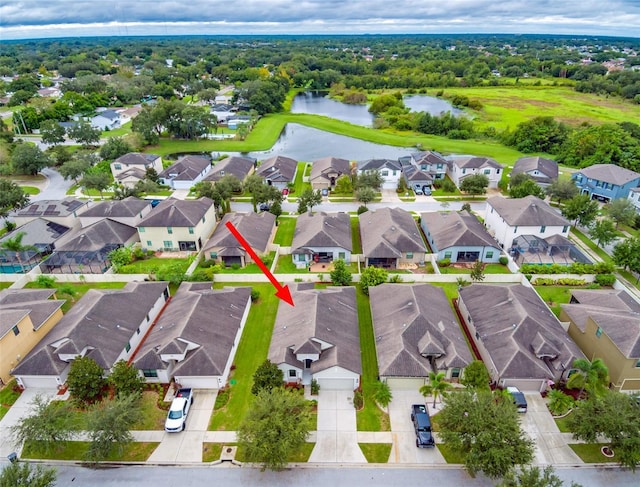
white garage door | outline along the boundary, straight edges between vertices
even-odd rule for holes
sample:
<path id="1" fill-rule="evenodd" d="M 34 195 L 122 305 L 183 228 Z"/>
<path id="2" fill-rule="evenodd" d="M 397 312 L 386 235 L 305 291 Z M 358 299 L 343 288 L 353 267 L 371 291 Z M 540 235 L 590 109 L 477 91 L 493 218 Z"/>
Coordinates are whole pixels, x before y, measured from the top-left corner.
<path id="1" fill-rule="evenodd" d="M 393 181 L 384 181 L 382 185 L 382 189 L 390 189 L 394 190 L 397 189 L 398 183 Z"/>
<path id="2" fill-rule="evenodd" d="M 22 376 L 21 381 L 25 388 L 37 388 L 57 390 L 58 386 L 55 378 L 49 377 L 27 376 L 28 377 Z"/>
<path id="3" fill-rule="evenodd" d="M 348 390 L 352 391 L 355 389 L 354 380 L 350 378 L 346 378 L 341 379 L 333 378 L 332 379 L 326 378 L 321 378 L 317 380 L 321 390 Z"/>
<path id="4" fill-rule="evenodd" d="M 392 390 L 413 390 L 418 391 L 425 383 L 425 378 L 387 378 L 386 381 Z"/>
<path id="5" fill-rule="evenodd" d="M 216 378 L 206 377 L 175 377 L 175 381 L 185 388 L 202 389 L 218 389 L 218 382 Z"/>

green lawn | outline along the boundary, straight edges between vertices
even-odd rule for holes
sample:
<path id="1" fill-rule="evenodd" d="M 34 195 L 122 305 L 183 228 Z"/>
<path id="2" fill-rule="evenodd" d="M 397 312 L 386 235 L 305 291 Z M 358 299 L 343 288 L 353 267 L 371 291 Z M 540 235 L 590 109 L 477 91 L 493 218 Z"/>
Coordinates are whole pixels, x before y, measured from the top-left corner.
<path id="1" fill-rule="evenodd" d="M 219 274 L 258 274 L 263 272 L 256 263 L 251 263 L 243 268 L 223 267 L 219 272 Z M 269 269 L 275 257 L 275 251 L 271 251 L 267 256 L 262 257 L 263 262 Z M 221 280 L 225 280 L 222 277 Z"/>
<path id="2" fill-rule="evenodd" d="M 486 264 L 484 268 L 484 274 L 511 274 L 511 272 L 506 265 L 499 264 Z M 440 267 L 441 274 L 462 274 L 467 275 L 471 274 L 472 269 L 465 267 L 456 267 L 453 266 L 449 267 Z"/>
<path id="3" fill-rule="evenodd" d="M 253 375 L 258 366 L 267 358 L 268 350 L 277 311 L 279 300 L 275 295 L 273 286 L 269 284 L 253 284 L 252 288 L 260 292 L 260 299 L 252 305 L 235 357 L 235 368 L 232 372 L 230 379 L 230 395 L 226 406 L 213 412 L 209 426 L 209 430 L 237 430 L 241 421 L 249 409 L 252 399 L 251 388 L 253 381 Z M 221 288 L 225 284 L 215 283 L 214 288 Z"/>
<path id="4" fill-rule="evenodd" d="M 534 286 L 536 291 L 547 304 L 557 317 L 559 315 L 561 310 L 560 305 L 569 303 L 571 296 L 571 288 L 564 286 Z"/>
<path id="5" fill-rule="evenodd" d="M 598 443 L 596 444 L 569 444 L 568 446 L 586 463 L 615 463 L 618 461 L 615 456 L 611 458 L 604 456 L 601 451 L 602 447 L 608 445 L 605 443 Z"/>
<path id="6" fill-rule="evenodd" d="M 290 254 L 286 254 L 284 255 L 280 255 L 276 266 L 275 273 L 278 274 L 293 274 L 297 273 L 308 272 L 306 268 L 298 269 L 293 262 Z"/>
<path id="7" fill-rule="evenodd" d="M 66 441 L 57 443 L 57 447 L 48 451 L 42 447 L 42 442 L 26 442 L 21 454 L 21 458 L 51 460 L 49 459 L 62 460 L 69 460 L 82 461 L 86 459 L 86 455 L 90 446 L 90 442 L 80 441 Z M 145 462 L 160 443 L 154 442 L 133 442 L 124 448 L 122 452 L 114 451 L 107 457 L 106 461 L 120 461 Z"/>
<path id="8" fill-rule="evenodd" d="M 561 418 L 555 418 L 554 420 L 560 431 L 561 432 L 565 433 L 569 433 L 572 431 L 571 430 L 568 426 L 568 421 L 572 413 L 569 414 Z"/>
<path id="9" fill-rule="evenodd" d="M 125 282 L 97 282 L 93 283 L 55 283 L 54 287 L 57 289 L 56 293 L 57 299 L 65 299 L 66 303 L 62 307 L 62 312 L 67 313 L 76 302 L 90 289 L 122 289 L 127 283 Z M 40 288 L 37 282 L 30 282 L 23 287 L 27 288 Z M 73 291 L 70 293 L 65 291 Z"/>
<path id="10" fill-rule="evenodd" d="M 447 446 L 447 445 L 443 443 L 436 444 L 436 446 L 445 459 L 448 464 L 464 464 L 465 460 L 464 454 Z"/>
<path id="11" fill-rule="evenodd" d="M 310 183 L 302 181 L 307 167 L 310 172 L 311 165 L 304 162 L 298 162 L 297 166 L 297 170 L 293 190 L 288 194 L 291 196 L 299 197 L 306 189 L 310 189 L 311 187 Z"/>
<path id="12" fill-rule="evenodd" d="M 222 451 L 222 446 L 232 446 L 230 445 L 224 445 L 221 443 L 216 443 L 204 442 L 203 445 L 202 458 L 202 462 L 206 463 L 215 461 L 220 459 Z"/>
<path id="13" fill-rule="evenodd" d="M 6 281 L 8 282 L 0 282 L 0 290 L 8 288 L 14 283 L 12 282 Z"/>
<path id="14" fill-rule="evenodd" d="M 359 218 L 355 217 L 350 219 L 351 224 L 352 238 L 352 254 L 361 254 L 362 252 L 361 240 L 359 226 Z"/>
<path id="15" fill-rule="evenodd" d="M 40 193 L 40 189 L 36 188 L 38 187 L 28 186 L 21 186 L 21 188 L 26 194 L 31 195 L 36 195 Z"/>
<path id="16" fill-rule="evenodd" d="M 135 424 L 131 429 L 134 430 L 163 430 L 167 415 L 167 411 L 157 408 L 158 393 L 153 391 L 146 391 L 142 393 L 141 406 L 143 412 L 141 421 Z"/>
<path id="17" fill-rule="evenodd" d="M 382 411 L 376 404 L 373 398 L 373 393 L 378 374 L 378 368 L 375 344 L 374 332 L 372 322 L 369 299 L 358 287 L 356 291 L 361 349 L 362 373 L 361 382 L 364 399 L 364 405 L 363 409 L 357 412 L 357 427 L 358 431 L 390 431 L 390 422 L 388 414 Z"/>
<path id="18" fill-rule="evenodd" d="M 392 444 L 386 443 L 359 443 L 358 445 L 362 451 L 368 463 L 388 463 L 389 458 L 392 446 Z"/>
<path id="19" fill-rule="evenodd" d="M 278 220 L 278 225 L 275 237 L 274 238 L 274 243 L 283 246 L 291 246 L 293 239 L 297 219 L 290 217 L 280 217 Z"/>
<path id="20" fill-rule="evenodd" d="M 126 135 L 131 133 L 131 121 L 125 123 L 119 128 L 106 131 L 102 131 L 101 137 L 106 138 Z"/>
<path id="21" fill-rule="evenodd" d="M 148 259 L 138 260 L 130 264 L 121 267 L 118 271 L 119 274 L 141 274 L 156 273 L 161 267 L 179 266 L 183 273 L 186 271 L 191 261 L 190 259 L 180 258 L 170 258 L 152 257 Z"/>
<path id="22" fill-rule="evenodd" d="M 0 420 L 4 417 L 11 407 L 16 401 L 20 397 L 21 392 L 13 390 L 16 385 L 16 381 L 12 380 L 0 390 Z"/>

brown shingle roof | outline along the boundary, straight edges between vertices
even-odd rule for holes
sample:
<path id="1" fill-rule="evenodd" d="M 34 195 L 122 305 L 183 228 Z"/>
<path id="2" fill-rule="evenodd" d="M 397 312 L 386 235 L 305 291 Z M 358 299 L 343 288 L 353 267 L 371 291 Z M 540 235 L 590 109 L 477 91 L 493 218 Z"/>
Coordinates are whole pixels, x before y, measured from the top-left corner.
<path id="1" fill-rule="evenodd" d="M 438 251 L 455 246 L 488 246 L 499 248 L 499 245 L 495 241 L 488 233 L 480 221 L 475 216 L 466 212 L 430 212 L 421 214 L 421 220 L 423 224 L 428 230 Z"/>
<path id="2" fill-rule="evenodd" d="M 256 173 L 263 178 L 279 182 L 292 182 L 296 173 L 297 167 L 297 161 L 293 159 L 279 155 L 263 160 Z"/>
<path id="3" fill-rule="evenodd" d="M 523 198 L 506 198 L 499 196 L 492 197 L 487 200 L 487 205 L 493 208 L 505 221 L 509 226 L 568 226 L 569 222 L 545 202 L 536 196 L 530 195 Z"/>
<path id="4" fill-rule="evenodd" d="M 237 250 L 237 255 L 244 254 L 241 244 L 238 241 L 231 233 L 226 225 L 227 222 L 231 222 L 257 253 L 265 253 L 270 242 L 269 240 L 275 224 L 275 215 L 268 212 L 263 212 L 259 214 L 252 213 L 227 213 L 223 218 L 214 231 L 211 237 L 203 247 L 203 253 L 206 254 L 212 249 L 216 248 L 231 249 Z M 228 251 L 223 255 L 230 255 Z"/>
<path id="5" fill-rule="evenodd" d="M 426 248 L 415 221 L 410 213 L 399 208 L 382 208 L 374 211 L 370 210 L 359 215 L 359 223 L 363 252 L 365 256 L 369 258 L 400 257 L 403 252 L 426 252 Z"/>
<path id="6" fill-rule="evenodd" d="M 143 220 L 139 222 L 138 227 L 165 227 L 169 226 L 176 227 L 195 227 L 202 219 L 214 204 L 212 200 L 206 197 L 203 197 L 196 200 L 180 200 L 173 198 L 169 198 L 160 202 Z"/>
<path id="7" fill-rule="evenodd" d="M 346 213 L 331 213 L 317 212 L 312 214 L 308 213 L 300 215 L 297 219 L 295 231 L 292 244 L 292 253 L 301 248 L 306 247 L 335 247 L 352 251 L 352 242 L 350 216 Z"/>

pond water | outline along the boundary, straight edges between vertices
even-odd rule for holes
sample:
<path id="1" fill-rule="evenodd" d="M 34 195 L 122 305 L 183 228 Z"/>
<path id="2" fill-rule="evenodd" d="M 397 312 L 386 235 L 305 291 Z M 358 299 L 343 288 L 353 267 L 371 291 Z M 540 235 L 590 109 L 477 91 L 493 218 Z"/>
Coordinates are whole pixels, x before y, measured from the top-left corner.
<path id="1" fill-rule="evenodd" d="M 406 156 L 418 150 L 414 147 L 404 148 L 400 147 L 377 144 L 312 128 L 298 124 L 289 123 L 285 127 L 274 145 L 268 151 L 257 151 L 245 153 L 227 152 L 223 154 L 248 156 L 261 160 L 278 155 L 290 157 L 296 160 L 308 162 L 325 157 L 332 156 L 357 161 L 375 158 L 384 158 L 396 160 L 402 156 Z M 213 153 L 215 159 L 219 154 Z"/>
<path id="2" fill-rule="evenodd" d="M 445 99 L 424 95 L 412 95 L 403 97 L 404 104 L 413 111 L 418 112 L 427 112 L 433 115 L 438 115 L 443 112 L 451 112 L 452 115 L 457 116 L 463 115 L 464 111 L 454 107 Z"/>

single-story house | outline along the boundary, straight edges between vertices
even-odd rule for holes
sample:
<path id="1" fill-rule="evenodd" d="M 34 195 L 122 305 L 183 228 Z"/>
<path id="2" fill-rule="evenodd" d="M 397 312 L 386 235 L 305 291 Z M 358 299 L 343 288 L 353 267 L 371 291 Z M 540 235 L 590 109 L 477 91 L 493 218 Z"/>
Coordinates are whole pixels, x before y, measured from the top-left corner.
<path id="1" fill-rule="evenodd" d="M 601 358 L 607 366 L 612 387 L 625 392 L 640 390 L 640 303 L 624 290 L 592 290 L 572 289 L 570 304 L 561 304 L 560 320 L 568 324 L 568 333 L 588 358 Z"/>
<path id="2" fill-rule="evenodd" d="M 156 174 L 160 174 L 163 170 L 163 165 L 161 157 L 155 154 L 137 153 L 132 152 L 119 157 L 109 164 L 110 166 L 113 177 L 117 180 L 120 174 L 130 169 L 136 168 L 146 173 L 148 170 L 152 169 L 156 171 Z"/>
<path id="3" fill-rule="evenodd" d="M 581 194 L 588 194 L 592 199 L 596 199 L 607 202 L 619 198 L 627 198 L 630 190 L 640 186 L 640 173 L 612 164 L 597 164 L 578 170 L 570 176 L 578 188 Z"/>
<path id="4" fill-rule="evenodd" d="M 111 265 L 108 256 L 109 252 L 120 247 L 131 245 L 139 241 L 136 228 L 107 218 L 85 227 L 74 229 L 68 232 L 56 241 L 55 250 L 40 266 L 43 273 L 72 273 L 79 274 L 92 273 L 103 274 Z"/>
<path id="5" fill-rule="evenodd" d="M 578 346 L 570 337 L 556 317 L 532 287 L 520 284 L 504 285 L 474 284 L 460 289 L 457 307 L 469 334 L 469 339 L 475 343 L 493 381 L 500 387 L 514 386 L 524 391 L 545 391 L 550 381 L 558 382 L 567 379 L 575 359 L 584 357 Z"/>
<path id="6" fill-rule="evenodd" d="M 173 164 L 158 174 L 159 179 L 162 184 L 169 186 L 173 189 L 189 189 L 195 184 L 203 179 L 211 169 L 211 161 L 205 157 L 193 156 L 186 156 L 179 159 Z"/>
<path id="7" fill-rule="evenodd" d="M 254 261 L 240 243 L 227 227 L 227 222 L 231 222 L 259 256 L 267 254 L 276 230 L 275 222 L 276 216 L 268 212 L 257 213 L 227 213 L 215 229 L 211 237 L 205 244 L 202 251 L 204 258 L 226 266 L 238 265 L 244 267 Z"/>
<path id="8" fill-rule="evenodd" d="M 477 174 L 484 174 L 489 180 L 489 188 L 497 188 L 502 176 L 502 172 L 503 166 L 493 159 L 485 157 L 469 156 L 449 156 L 450 165 L 449 167 L 450 171 L 449 173 L 453 182 L 459 187 L 465 177 Z"/>
<path id="9" fill-rule="evenodd" d="M 172 197 L 162 201 L 154 208 L 137 225 L 139 239 L 143 248 L 154 250 L 173 251 L 199 251 L 211 235 L 216 224 L 216 218 L 214 202 L 205 196 L 196 200 L 179 200 Z"/>
<path id="10" fill-rule="evenodd" d="M 346 213 L 332 213 L 317 212 L 301 214 L 297 219 L 292 245 L 292 259 L 297 268 L 305 268 L 314 262 L 329 263 L 340 258 L 348 264 L 351 262 L 352 242 L 350 216 Z"/>
<path id="11" fill-rule="evenodd" d="M 456 212 L 435 212 L 421 213 L 420 224 L 433 253 L 437 254 L 437 260 L 449 259 L 451 263 L 480 261 L 486 263 L 494 263 L 499 261 L 502 251 L 498 244 L 488 233 L 480 221 L 473 215 L 466 211 Z"/>
<path id="12" fill-rule="evenodd" d="M 519 235 L 533 235 L 544 239 L 552 235 L 561 235 L 568 238 L 570 226 L 569 221 L 553 208 L 536 196 L 530 195 L 523 198 L 514 199 L 497 196 L 487 199 L 485 215 L 485 225 L 488 231 L 503 249 L 510 249 Z"/>
<path id="13" fill-rule="evenodd" d="M 106 109 L 96 113 L 96 114 L 89 119 L 91 126 L 98 129 L 102 131 L 107 131 L 116 129 L 121 126 L 121 122 L 120 115 L 117 111 L 110 109 Z"/>
<path id="14" fill-rule="evenodd" d="M 398 183 L 402 176 L 402 167 L 400 162 L 388 159 L 371 159 L 358 162 L 357 169 L 358 176 L 370 172 L 378 172 L 383 180 L 381 188 L 384 189 L 397 189 Z"/>
<path id="15" fill-rule="evenodd" d="M 151 201 L 145 200 L 131 196 L 121 200 L 106 200 L 95 203 L 80 215 L 80 222 L 82 227 L 86 227 L 106 218 L 134 227 L 150 212 L 152 208 Z"/>
<path id="16" fill-rule="evenodd" d="M 55 299 L 55 289 L 5 289 L 0 291 L 0 381 L 4 384 L 9 383 L 11 379 L 10 372 L 59 321 L 63 317 L 62 306 L 66 301 Z"/>
<path id="17" fill-rule="evenodd" d="M 226 385 L 234 358 L 249 311 L 251 303 L 251 287 L 226 288 L 213 291 L 210 282 L 183 282 L 148 335 L 133 359 L 133 363 L 147 382 L 169 383 L 173 379 L 183 387 L 189 387 L 201 389 L 221 389 Z"/>
<path id="18" fill-rule="evenodd" d="M 65 383 L 71 362 L 78 357 L 91 357 L 108 373 L 118 360 L 129 360 L 169 298 L 168 282 L 128 282 L 123 289 L 90 289 L 57 324 L 39 342 L 31 351 L 11 372 L 20 386 L 38 388 L 57 388 Z"/>
<path id="19" fill-rule="evenodd" d="M 444 372 L 447 380 L 456 381 L 462 376 L 464 369 L 473 359 L 461 328 L 452 311 L 448 300 L 442 288 L 428 284 L 383 284 L 369 288 L 369 292 L 380 381 L 385 381 L 393 388 L 417 390 L 428 382 L 429 372 Z"/>
<path id="20" fill-rule="evenodd" d="M 215 163 L 208 173 L 203 179 L 205 181 L 216 182 L 223 178 L 224 176 L 231 175 L 235 176 L 239 181 L 243 181 L 246 177 L 252 173 L 257 162 L 252 158 L 237 156 L 230 156 Z"/>
<path id="21" fill-rule="evenodd" d="M 293 159 L 279 155 L 263 160 L 257 169 L 256 174 L 263 178 L 268 185 L 272 185 L 281 190 L 287 189 L 289 184 L 293 183 L 295 180 L 297 169 L 297 161 Z"/>
<path id="22" fill-rule="evenodd" d="M 558 165 L 556 161 L 546 158 L 538 156 L 529 156 L 519 158 L 515 163 L 510 176 L 523 173 L 528 175 L 540 186 L 544 188 L 550 185 L 558 179 Z"/>
<path id="23" fill-rule="evenodd" d="M 314 378 L 323 390 L 342 390 L 353 391 L 359 387 L 362 372 L 356 296 L 355 287 L 338 287 L 319 290 L 314 288 L 313 283 L 301 283 L 290 286 L 295 308 L 284 302 L 280 302 L 267 358 L 284 372 L 284 382 L 309 385 Z"/>
<path id="24" fill-rule="evenodd" d="M 70 229 L 68 227 L 40 218 L 36 218 L 0 238 L 0 268 L 2 273 L 8 273 L 27 272 L 37 265 L 43 257 L 50 254 L 55 248 L 55 242 Z M 16 238 L 20 234 L 22 234 L 21 244 L 24 246 L 31 246 L 35 248 L 17 252 L 2 248 L 2 243 Z"/>
<path id="25" fill-rule="evenodd" d="M 76 199 L 72 197 L 68 197 L 60 200 L 42 200 L 31 202 L 25 207 L 16 211 L 12 217 L 18 228 L 33 220 L 40 218 L 70 228 L 74 228 L 80 226 L 79 215 L 91 206 L 92 202 L 90 200 L 84 201 Z"/>
<path id="26" fill-rule="evenodd" d="M 330 190 L 334 188 L 338 178 L 343 175 L 350 175 L 350 162 L 346 159 L 331 157 L 326 157 L 313 161 L 309 180 L 313 190 L 324 189 Z"/>
<path id="27" fill-rule="evenodd" d="M 381 208 L 374 211 L 370 210 L 359 215 L 359 224 L 363 253 L 365 257 L 365 267 L 372 266 L 376 267 L 393 268 L 410 265 L 423 265 L 427 250 L 417 225 L 411 213 L 399 208 Z"/>

